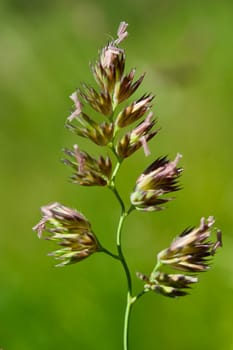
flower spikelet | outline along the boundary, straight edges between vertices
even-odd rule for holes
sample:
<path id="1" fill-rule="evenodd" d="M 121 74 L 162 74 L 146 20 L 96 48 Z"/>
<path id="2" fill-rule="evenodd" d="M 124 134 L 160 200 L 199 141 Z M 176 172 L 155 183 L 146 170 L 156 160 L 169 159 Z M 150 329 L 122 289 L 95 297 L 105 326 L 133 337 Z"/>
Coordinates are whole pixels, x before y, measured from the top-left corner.
<path id="1" fill-rule="evenodd" d="M 48 236 L 44 238 L 48 240 L 55 241 L 58 245 L 62 246 L 62 248 L 51 253 L 49 255 L 60 261 L 56 266 L 62 266 L 78 262 L 89 256 L 100 249 L 97 239 L 91 229 L 91 226 L 89 222 L 82 214 L 75 210 L 58 203 L 53 203 L 41 208 L 42 214 L 43 216 L 41 220 L 33 229 L 38 232 L 39 239 L 41 238 L 44 231 L 48 232 Z"/>
<path id="2" fill-rule="evenodd" d="M 116 146 L 116 152 L 120 159 L 126 158 L 133 154 L 136 151 L 141 147 L 143 147 L 145 155 L 148 156 L 150 153 L 147 143 L 147 142 L 155 136 L 158 132 L 158 130 L 154 131 L 151 131 L 156 122 L 153 118 L 153 114 L 154 113 L 150 112 L 146 119 L 138 125 L 132 130 L 126 133 L 118 142 Z"/>
<path id="3" fill-rule="evenodd" d="M 158 261 L 163 264 L 168 265 L 172 268 L 188 272 L 199 272 L 206 271 L 209 267 L 209 263 L 208 258 L 214 255 L 218 247 L 222 246 L 221 232 L 217 230 L 217 238 L 216 242 L 211 242 L 209 239 L 211 235 L 211 229 L 214 223 L 214 217 L 209 217 L 208 219 L 202 218 L 199 227 L 191 229 L 187 229 L 182 232 L 171 244 L 168 248 L 162 251 L 158 254 Z"/>
<path id="4" fill-rule="evenodd" d="M 109 43 L 101 50 L 100 54 L 99 59 L 95 64 L 91 66 L 92 72 L 97 83 L 101 89 L 102 93 L 107 94 L 111 98 L 113 109 L 119 104 L 129 98 L 138 88 L 142 82 L 145 75 L 144 73 L 134 82 L 135 74 L 135 69 L 132 69 L 128 74 L 124 75 L 125 63 L 125 52 L 123 48 L 119 48 L 119 44 L 128 36 L 127 28 L 128 24 L 122 21 L 119 26 L 117 34 L 118 38 L 114 40 Z"/>
<path id="5" fill-rule="evenodd" d="M 187 290 L 191 287 L 191 285 L 198 282 L 197 273 L 205 271 L 209 268 L 209 260 L 215 253 L 218 247 L 222 246 L 221 232 L 217 229 L 217 238 L 215 242 L 210 241 L 211 230 L 214 223 L 214 217 L 210 217 L 206 220 L 202 217 L 200 225 L 198 228 L 189 229 L 184 231 L 171 243 L 170 247 L 158 253 L 156 266 L 149 277 L 141 273 L 137 273 L 138 278 L 145 282 L 144 287 L 145 292 L 152 290 L 157 292 L 165 296 L 172 297 L 184 296 L 188 294 Z M 180 270 L 186 272 L 183 274 L 169 274 L 159 271 L 164 265 L 176 270 Z"/>
<path id="6" fill-rule="evenodd" d="M 84 186 L 104 186 L 108 185 L 111 176 L 112 168 L 112 164 L 111 159 L 107 156 L 105 159 L 102 155 L 97 159 L 90 156 L 87 152 L 81 151 L 77 145 L 74 145 L 73 150 L 64 149 L 65 154 L 71 158 L 69 159 L 63 159 L 64 163 L 70 166 L 74 169 L 74 173 L 71 177 L 73 183 L 78 184 Z"/>
<path id="7" fill-rule="evenodd" d="M 144 95 L 139 99 L 138 100 L 133 102 L 119 113 L 116 119 L 116 123 L 118 127 L 122 128 L 127 126 L 133 123 L 142 117 L 151 107 L 151 101 L 153 100 L 154 96 L 149 94 L 150 95 Z"/>
<path id="8" fill-rule="evenodd" d="M 128 34 L 126 30 L 128 25 L 127 23 L 121 21 L 118 31 L 118 38 L 107 44 L 101 51 L 99 59 L 93 67 L 92 65 L 92 71 L 95 79 L 102 90 L 103 91 L 108 91 L 111 96 L 113 103 L 117 98 L 115 91 L 116 88 L 120 83 L 123 76 L 125 65 L 125 53 L 123 49 L 119 48 L 119 44 L 126 38 Z"/>
<path id="9" fill-rule="evenodd" d="M 109 92 L 110 91 L 104 90 L 99 93 L 92 87 L 89 86 L 85 84 L 82 85 L 83 89 L 84 90 L 80 90 L 80 96 L 96 111 L 106 116 L 111 116 L 113 111 L 112 108 L 112 101 Z"/>
<path id="10" fill-rule="evenodd" d="M 82 105 L 80 101 L 79 102 L 78 92 L 74 92 L 70 97 L 74 102 L 75 107 L 75 111 L 67 118 L 66 127 L 72 132 L 82 137 L 87 138 L 94 142 L 94 143 L 98 145 L 103 146 L 107 145 L 112 140 L 114 131 L 114 125 L 112 122 L 106 121 L 99 124 L 82 111 Z"/>
<path id="11" fill-rule="evenodd" d="M 168 274 L 159 271 L 149 277 L 140 273 L 137 273 L 137 277 L 145 282 L 144 288 L 145 292 L 151 290 L 156 292 L 165 296 L 172 297 L 184 296 L 188 294 L 187 289 L 189 289 L 191 284 L 198 282 L 198 278 L 194 276 L 188 276 L 180 274 Z"/>
<path id="12" fill-rule="evenodd" d="M 141 84 L 144 78 L 145 74 L 142 74 L 139 78 L 139 79 L 134 82 L 133 82 L 135 74 L 135 69 L 132 69 L 129 74 L 125 75 L 121 80 L 120 84 L 116 87 L 118 87 L 118 89 L 115 89 L 115 93 L 118 103 L 120 103 L 124 101 L 130 97 L 138 88 Z"/>
<path id="13" fill-rule="evenodd" d="M 178 177 L 180 176 L 182 169 L 176 167 L 181 157 L 178 153 L 176 157 L 173 161 L 169 161 L 167 157 L 159 158 L 150 165 L 140 176 L 137 181 L 134 190 L 131 195 L 130 199 L 132 204 L 137 210 L 150 211 L 154 211 L 164 209 L 161 205 L 173 199 L 165 196 L 171 192 L 177 191 L 179 187 L 177 183 Z"/>

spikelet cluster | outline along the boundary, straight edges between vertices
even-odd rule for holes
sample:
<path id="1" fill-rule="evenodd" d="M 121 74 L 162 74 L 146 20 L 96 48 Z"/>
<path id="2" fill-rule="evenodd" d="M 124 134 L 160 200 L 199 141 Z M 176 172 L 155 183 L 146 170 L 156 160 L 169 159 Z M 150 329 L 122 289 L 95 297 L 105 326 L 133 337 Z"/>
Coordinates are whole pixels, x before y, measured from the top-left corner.
<path id="1" fill-rule="evenodd" d="M 213 231 L 214 219 L 213 217 L 209 217 L 208 219 L 202 218 L 199 227 L 184 230 L 178 237 L 174 239 L 170 246 L 162 251 L 157 256 L 157 264 L 149 277 L 140 273 L 136 275 L 145 282 L 144 289 L 147 291 L 152 290 L 169 297 L 183 296 L 187 294 L 187 289 L 194 283 L 198 282 L 197 273 L 206 271 L 209 268 L 210 260 L 216 252 L 217 248 L 222 246 L 222 242 L 221 231 L 217 230 L 216 233 L 216 241 L 211 241 L 210 237 Z M 172 270 L 179 270 L 184 272 L 181 274 L 169 274 L 160 271 L 163 266 L 169 267 Z"/>
<path id="2" fill-rule="evenodd" d="M 81 186 L 99 186 L 113 188 L 115 176 L 114 161 L 119 165 L 138 150 L 142 148 L 147 157 L 150 153 L 148 142 L 156 136 L 159 130 L 155 128 L 157 121 L 154 117 L 152 110 L 154 95 L 150 93 L 143 93 L 139 98 L 133 99 L 133 95 L 142 84 L 145 74 L 141 74 L 137 79 L 135 69 L 125 72 L 126 55 L 124 49 L 120 46 L 123 40 L 128 36 L 127 23 L 121 21 L 117 33 L 117 38 L 107 43 L 99 53 L 98 59 L 91 66 L 91 70 L 95 83 L 95 87 L 83 83 L 79 89 L 71 94 L 72 110 L 65 123 L 68 130 L 80 137 L 85 138 L 100 148 L 101 155 L 96 157 L 79 148 L 76 143 L 71 149 L 65 148 L 63 162 L 72 169 L 71 181 Z M 187 289 L 198 280 L 196 273 L 208 270 L 209 260 L 215 253 L 217 248 L 222 246 L 221 233 L 217 230 L 217 239 L 214 243 L 209 239 L 213 230 L 214 219 L 210 216 L 207 220 L 202 219 L 199 227 L 185 230 L 173 241 L 169 247 L 158 254 L 156 265 L 149 277 L 140 273 L 136 274 L 144 283 L 144 291 L 152 290 L 169 297 L 183 296 L 187 294 Z M 50 254 L 60 262 L 55 266 L 62 266 L 80 261 L 96 252 L 103 250 L 87 219 L 80 212 L 58 203 L 54 203 L 41 208 L 42 218 L 34 228 L 38 233 L 39 237 L 43 237 L 43 231 L 47 232 L 46 239 L 56 242 L 62 247 Z M 164 209 L 165 204 L 173 199 L 172 193 L 180 189 L 178 181 L 182 171 L 178 164 L 182 156 L 178 153 L 173 161 L 165 157 L 160 157 L 155 160 L 140 174 L 130 195 L 130 208 L 128 213 L 135 209 L 141 211 L 158 211 Z M 164 272 L 161 268 L 165 266 L 173 270 L 179 270 L 184 273 Z"/>

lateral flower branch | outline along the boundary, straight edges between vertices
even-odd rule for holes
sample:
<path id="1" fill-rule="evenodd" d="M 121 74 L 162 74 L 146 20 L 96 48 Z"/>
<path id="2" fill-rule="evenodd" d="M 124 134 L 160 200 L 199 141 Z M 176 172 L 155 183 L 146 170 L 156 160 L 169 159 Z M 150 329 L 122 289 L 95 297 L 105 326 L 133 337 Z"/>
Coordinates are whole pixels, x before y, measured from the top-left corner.
<path id="1" fill-rule="evenodd" d="M 73 209 L 64 206 L 58 203 L 54 203 L 43 207 L 41 209 L 43 216 L 41 220 L 34 228 L 38 233 L 39 238 L 42 238 L 43 230 L 49 232 L 45 239 L 56 242 L 58 244 L 63 247 L 63 248 L 48 254 L 61 262 L 55 266 L 62 266 L 78 262 L 86 258 L 95 252 L 100 251 L 101 247 L 95 235 L 92 231 L 90 222 L 80 213 Z"/>
<path id="2" fill-rule="evenodd" d="M 136 274 L 144 283 L 141 291 L 137 295 L 133 293 L 132 275 L 123 252 L 121 240 L 124 222 L 129 214 L 135 210 L 145 212 L 163 210 L 168 202 L 174 199 L 172 193 L 180 190 L 179 179 L 183 169 L 178 165 L 182 156 L 178 152 L 174 160 L 169 160 L 167 156 L 157 157 L 142 173 L 138 178 L 131 194 L 129 194 L 130 205 L 128 209 L 119 192 L 115 181 L 123 161 L 142 148 L 146 157 L 151 154 L 148 143 L 157 135 L 159 129 L 154 129 L 157 122 L 152 111 L 153 94 L 145 93 L 133 100 L 131 98 L 143 82 L 145 72 L 135 79 L 136 72 L 135 68 L 125 73 L 125 50 L 119 46 L 128 35 L 127 29 L 128 23 L 121 22 L 119 26 L 116 39 L 108 43 L 100 52 L 97 61 L 90 66 L 97 88 L 83 83 L 79 89 L 72 93 L 70 97 L 73 103 L 73 108 L 65 123 L 67 129 L 79 137 L 85 138 L 101 148 L 101 155 L 97 157 L 90 154 L 83 150 L 76 144 L 70 149 L 64 148 L 64 164 L 72 169 L 71 182 L 81 186 L 100 186 L 108 188 L 112 191 L 120 205 L 121 211 L 118 225 L 116 229 L 116 254 L 103 247 L 93 230 L 91 223 L 78 211 L 58 203 L 49 204 L 41 208 L 42 218 L 33 229 L 38 233 L 39 238 L 44 238 L 58 244 L 60 248 L 48 254 L 58 260 L 56 266 L 63 266 L 79 262 L 98 252 L 104 253 L 120 262 L 125 273 L 128 287 L 124 320 L 123 349 L 128 350 L 129 346 L 128 338 L 130 317 L 133 304 L 141 297 L 151 290 L 168 297 L 176 297 L 185 296 L 192 285 L 198 282 L 197 273 L 208 270 L 210 261 L 218 247 L 222 246 L 221 232 L 214 227 L 214 218 L 210 216 L 206 219 L 202 218 L 199 227 L 184 230 L 168 247 L 157 255 L 157 261 L 149 277 L 141 273 Z M 214 242 L 210 238 L 214 231 L 217 237 Z M 174 270 L 182 271 L 177 274 Z M 165 270 L 170 268 L 171 272 Z"/>
<path id="3" fill-rule="evenodd" d="M 145 282 L 144 288 L 145 292 L 151 290 L 169 297 L 183 296 L 188 294 L 187 291 L 191 284 L 198 282 L 198 278 L 194 274 L 205 271 L 209 269 L 209 260 L 215 253 L 217 248 L 222 246 L 221 232 L 217 229 L 216 234 L 216 242 L 209 241 L 212 231 L 212 227 L 214 224 L 214 217 L 209 217 L 208 219 L 202 218 L 199 227 L 184 230 L 171 244 L 168 248 L 160 252 L 157 256 L 157 262 L 154 269 L 149 277 L 140 273 L 136 273 L 138 277 Z M 183 274 L 169 274 L 158 271 L 165 265 L 175 270 L 180 270 L 184 272 Z"/>

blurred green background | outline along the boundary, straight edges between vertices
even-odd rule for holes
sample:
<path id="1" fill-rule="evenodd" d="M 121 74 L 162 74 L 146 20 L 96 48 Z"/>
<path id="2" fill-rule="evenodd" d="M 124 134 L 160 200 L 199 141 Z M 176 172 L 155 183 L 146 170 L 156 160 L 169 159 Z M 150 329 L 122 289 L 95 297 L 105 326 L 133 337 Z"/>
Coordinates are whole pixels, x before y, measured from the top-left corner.
<path id="1" fill-rule="evenodd" d="M 137 270 L 148 274 L 154 266 L 156 253 L 167 246 L 173 237 L 190 225 L 198 225 L 201 216 L 214 215 L 224 235 L 224 249 L 218 251 L 211 270 L 200 276 L 201 283 L 194 287 L 191 296 L 173 300 L 149 293 L 134 307 L 130 331 L 131 350 L 153 349 L 206 350 L 233 350 L 233 257 L 232 219 L 233 199 L 233 167 L 232 162 L 233 140 L 233 44 L 233 1 L 120 0 L 116 1 L 44 0 L 40 1 L 18 0 L 0 0 L 0 110 L 1 170 L 0 301 L 0 346 L 5 350 L 67 349 L 122 350 L 122 327 L 126 288 L 125 276 L 119 263 L 104 255 L 96 254 L 82 263 L 64 268 L 53 268 L 54 261 L 45 255 L 55 246 L 39 240 L 31 229 L 40 219 L 40 206 L 56 201 L 78 209 L 88 217 L 103 244 L 114 250 L 115 229 L 120 209 L 111 193 L 102 188 L 82 188 L 68 183 L 70 172 L 60 161 L 63 146 L 71 147 L 76 142 L 90 151 L 89 143 L 70 134 L 63 126 L 71 108 L 70 94 L 79 86 L 81 81 L 92 82 L 89 63 L 95 59 L 98 51 L 116 32 L 119 22 L 125 19 L 129 24 L 129 38 L 123 43 L 127 56 L 127 70 L 136 66 L 138 76 L 146 70 L 146 77 L 139 93 L 152 92 L 156 94 L 154 111 L 163 130 L 150 144 L 152 155 L 146 159 L 141 149 L 124 164 L 118 179 L 120 191 L 127 197 L 137 177 L 154 158 L 163 155 L 175 156 L 178 150 L 183 154 L 182 165 L 185 170 L 181 180 L 183 189 L 165 211 L 157 213 L 133 213 L 126 223 L 123 237 L 124 249 L 133 273 Z M 139 291 L 142 283 L 134 278 L 134 290 Z"/>

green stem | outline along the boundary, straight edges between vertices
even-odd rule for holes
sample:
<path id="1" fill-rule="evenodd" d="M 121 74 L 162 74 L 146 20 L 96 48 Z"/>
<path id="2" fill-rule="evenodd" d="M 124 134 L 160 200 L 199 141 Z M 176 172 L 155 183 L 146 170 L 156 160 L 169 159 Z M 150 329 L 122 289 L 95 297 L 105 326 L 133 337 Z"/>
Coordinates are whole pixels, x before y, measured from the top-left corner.
<path id="1" fill-rule="evenodd" d="M 139 299 L 141 297 L 146 293 L 147 293 L 147 290 L 142 290 L 139 294 L 138 293 L 136 297 L 135 295 L 135 301 Z"/>
<path id="2" fill-rule="evenodd" d="M 121 163 L 122 162 L 118 161 L 113 172 L 111 179 L 111 183 L 114 184 L 116 175 L 117 175 L 117 171 L 118 172 L 121 165 Z"/>
<path id="3" fill-rule="evenodd" d="M 121 239 L 121 235 L 124 221 L 128 215 L 128 212 L 125 211 L 124 204 L 122 206 L 122 211 L 119 222 L 117 230 L 117 245 L 118 255 L 124 269 L 126 275 L 128 291 L 127 294 L 127 302 L 125 312 L 124 321 L 123 338 L 123 342 L 124 350 L 128 350 L 128 345 L 129 323 L 132 305 L 136 300 L 137 299 L 132 297 L 132 281 L 130 271 L 122 250 Z M 123 203 L 121 199 L 120 201 L 117 195 L 118 200 L 122 203 Z"/>
<path id="4" fill-rule="evenodd" d="M 151 277 L 153 280 L 153 278 L 156 274 L 159 268 L 161 267 L 162 263 L 158 260 L 156 265 L 153 270 L 151 274 L 151 275 L 150 279 Z"/>
<path id="5" fill-rule="evenodd" d="M 117 229 L 116 240 L 117 247 L 118 257 L 124 269 L 127 281 L 127 301 L 125 311 L 124 321 L 123 336 L 123 350 L 129 350 L 129 324 L 132 307 L 133 303 L 142 295 L 145 293 L 141 292 L 139 296 L 132 297 L 132 280 L 130 271 L 127 263 L 123 253 L 121 241 L 122 231 L 123 225 L 126 218 L 131 212 L 135 208 L 132 206 L 126 211 L 124 202 L 123 201 L 115 185 L 115 178 L 118 172 L 121 165 L 121 162 L 118 157 L 115 151 L 114 147 L 111 148 L 113 152 L 117 158 L 117 163 L 113 172 L 109 187 L 111 189 L 119 203 L 121 207 L 121 213 Z"/>
<path id="6" fill-rule="evenodd" d="M 123 201 L 119 193 L 115 187 L 111 186 L 110 188 L 116 197 L 121 207 L 121 212 L 122 210 L 123 215 L 125 215 L 125 206 Z M 120 225 L 120 222 L 119 223 Z"/>
<path id="7" fill-rule="evenodd" d="M 116 197 L 118 201 L 120 204 L 122 212 L 123 214 L 125 211 L 125 206 L 123 201 L 115 185 L 115 179 L 117 174 L 119 170 L 121 165 L 121 161 L 118 160 L 118 161 L 112 174 L 112 175 L 109 186 L 108 186 L 112 191 Z M 113 153 L 115 151 L 113 147 L 112 149 Z"/>
<path id="8" fill-rule="evenodd" d="M 114 258 L 115 259 L 119 260 L 119 256 L 113 253 L 107 249 L 101 246 L 101 249 L 100 247 L 99 252 L 102 252 Z"/>
<path id="9" fill-rule="evenodd" d="M 132 285 L 130 272 L 127 264 L 123 254 L 121 243 L 121 237 L 122 229 L 124 221 L 128 214 L 124 211 L 121 215 L 120 218 L 117 231 L 117 247 L 118 255 L 125 271 L 127 280 L 128 288 L 128 290 L 131 296 L 132 289 Z"/>
<path id="10" fill-rule="evenodd" d="M 124 350 L 128 350 L 129 348 L 129 325 L 132 308 L 133 304 L 141 297 L 147 292 L 144 290 L 142 290 L 139 294 L 133 297 L 132 297 L 130 293 L 128 291 L 127 298 L 127 302 L 125 311 L 124 326 L 124 339 L 123 337 L 124 345 Z"/>
<path id="11" fill-rule="evenodd" d="M 125 312 L 124 323 L 124 327 L 123 340 L 124 350 L 128 350 L 129 346 L 129 325 L 130 317 L 132 309 L 132 305 L 136 300 L 135 296 L 133 299 L 129 292 L 128 291 L 127 298 L 127 302 Z"/>

